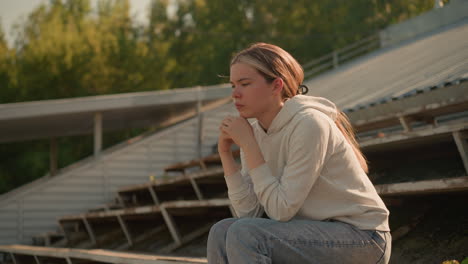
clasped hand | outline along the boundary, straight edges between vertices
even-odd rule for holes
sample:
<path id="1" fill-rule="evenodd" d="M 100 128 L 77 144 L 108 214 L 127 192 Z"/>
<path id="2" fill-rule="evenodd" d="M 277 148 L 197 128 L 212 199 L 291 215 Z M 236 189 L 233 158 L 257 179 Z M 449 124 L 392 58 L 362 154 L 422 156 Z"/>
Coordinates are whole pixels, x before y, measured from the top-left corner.
<path id="1" fill-rule="evenodd" d="M 232 144 L 235 144 L 242 148 L 248 144 L 248 142 L 254 138 L 253 130 L 249 122 L 245 118 L 241 117 L 228 116 L 223 119 L 219 128 L 220 132 L 218 143 L 218 152 L 229 152 Z"/>

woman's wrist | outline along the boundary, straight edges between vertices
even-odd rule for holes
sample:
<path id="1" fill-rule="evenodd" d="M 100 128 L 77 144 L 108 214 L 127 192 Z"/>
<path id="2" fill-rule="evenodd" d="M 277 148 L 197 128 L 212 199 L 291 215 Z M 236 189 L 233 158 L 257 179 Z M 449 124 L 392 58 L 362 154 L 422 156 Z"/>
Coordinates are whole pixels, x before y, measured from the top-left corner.
<path id="1" fill-rule="evenodd" d="M 221 152 L 219 153 L 221 160 L 225 176 L 229 176 L 236 173 L 239 169 L 238 164 L 237 164 L 231 151 L 227 152 Z"/>
<path id="2" fill-rule="evenodd" d="M 233 157 L 232 151 L 231 150 L 227 151 L 219 151 L 218 149 L 218 153 L 221 158 L 221 156 L 226 157 Z"/>

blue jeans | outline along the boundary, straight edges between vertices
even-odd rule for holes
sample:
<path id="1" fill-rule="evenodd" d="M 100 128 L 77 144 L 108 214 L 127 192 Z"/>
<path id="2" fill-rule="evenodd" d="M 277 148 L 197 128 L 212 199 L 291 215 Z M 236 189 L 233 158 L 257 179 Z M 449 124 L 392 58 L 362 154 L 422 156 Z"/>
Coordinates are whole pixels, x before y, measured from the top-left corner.
<path id="1" fill-rule="evenodd" d="M 360 230 L 352 225 L 336 221 L 292 220 L 288 222 L 279 222 L 274 220 L 262 218 L 229 218 L 221 221 L 212 226 L 208 237 L 207 250 L 208 263 L 216 264 L 221 263 L 230 263 L 234 264 L 251 263 L 328 263 L 339 264 L 343 263 L 376 264 L 385 264 L 389 261 L 391 249 L 391 237 L 389 232 L 369 230 Z"/>

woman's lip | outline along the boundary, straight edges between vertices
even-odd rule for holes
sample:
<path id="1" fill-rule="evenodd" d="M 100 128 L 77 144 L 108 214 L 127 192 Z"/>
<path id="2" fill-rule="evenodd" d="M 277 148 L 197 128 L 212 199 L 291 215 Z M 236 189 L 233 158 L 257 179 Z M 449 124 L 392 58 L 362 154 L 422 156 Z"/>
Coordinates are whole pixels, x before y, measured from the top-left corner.
<path id="1" fill-rule="evenodd" d="M 245 106 L 240 104 L 235 104 L 236 108 L 239 108 Z"/>

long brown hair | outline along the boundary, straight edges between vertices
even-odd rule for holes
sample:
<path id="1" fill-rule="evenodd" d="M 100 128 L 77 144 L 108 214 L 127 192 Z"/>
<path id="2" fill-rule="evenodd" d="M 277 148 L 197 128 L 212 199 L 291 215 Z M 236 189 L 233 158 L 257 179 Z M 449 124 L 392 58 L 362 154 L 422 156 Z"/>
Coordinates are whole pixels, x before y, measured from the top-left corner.
<path id="1" fill-rule="evenodd" d="M 307 87 L 305 92 L 301 89 L 304 78 L 304 73 L 301 66 L 288 52 L 277 46 L 265 43 L 255 43 L 235 55 L 231 61 L 231 66 L 236 63 L 242 63 L 250 65 L 254 68 L 270 83 L 277 78 L 281 78 L 284 83 L 284 88 L 282 92 L 282 96 L 284 100 L 291 98 L 298 94 L 304 94 L 308 91 Z M 335 123 L 353 149 L 354 152 L 363 170 L 368 174 L 368 168 L 367 161 L 364 156 L 355 137 L 355 133 L 351 124 L 348 118 L 344 112 L 338 110 L 337 117 Z"/>

